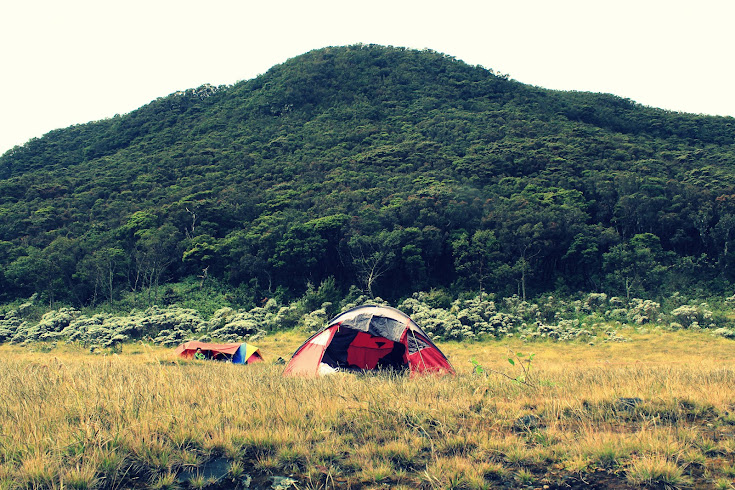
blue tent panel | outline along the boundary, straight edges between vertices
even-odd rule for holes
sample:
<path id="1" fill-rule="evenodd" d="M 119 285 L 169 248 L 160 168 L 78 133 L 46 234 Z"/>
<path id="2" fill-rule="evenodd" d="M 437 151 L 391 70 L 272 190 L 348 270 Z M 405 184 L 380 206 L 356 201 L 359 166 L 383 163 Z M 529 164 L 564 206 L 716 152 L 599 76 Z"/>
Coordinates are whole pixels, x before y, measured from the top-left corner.
<path id="1" fill-rule="evenodd" d="M 235 353 L 232 358 L 232 363 L 239 364 L 245 364 L 246 360 L 246 344 L 244 343 L 243 342 Z"/>

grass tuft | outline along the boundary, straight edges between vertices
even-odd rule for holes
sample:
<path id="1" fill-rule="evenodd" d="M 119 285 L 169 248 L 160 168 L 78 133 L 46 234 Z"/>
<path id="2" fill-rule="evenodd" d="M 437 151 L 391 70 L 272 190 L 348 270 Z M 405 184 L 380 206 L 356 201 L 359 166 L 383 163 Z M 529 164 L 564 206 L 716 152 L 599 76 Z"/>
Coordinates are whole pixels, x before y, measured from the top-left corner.
<path id="1" fill-rule="evenodd" d="M 96 475 L 96 469 L 89 465 L 82 465 L 67 469 L 62 478 L 63 486 L 70 489 L 85 490 L 96 488 L 99 482 L 99 480 Z"/>
<path id="2" fill-rule="evenodd" d="M 690 478 L 684 475 L 683 470 L 675 463 L 659 455 L 637 457 L 630 462 L 626 469 L 627 480 L 632 484 L 639 485 L 669 487 L 677 488 L 689 486 L 693 483 Z"/>
<path id="3" fill-rule="evenodd" d="M 174 473 L 168 473 L 160 475 L 154 477 L 149 486 L 150 490 L 176 490 L 180 488 L 180 486 Z"/>

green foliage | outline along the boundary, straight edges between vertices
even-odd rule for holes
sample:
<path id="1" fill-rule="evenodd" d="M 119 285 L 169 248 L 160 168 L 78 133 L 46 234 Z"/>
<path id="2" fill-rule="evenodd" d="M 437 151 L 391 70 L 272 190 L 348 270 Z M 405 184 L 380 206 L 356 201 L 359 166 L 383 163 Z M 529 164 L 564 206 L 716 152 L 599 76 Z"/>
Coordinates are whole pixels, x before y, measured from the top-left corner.
<path id="1" fill-rule="evenodd" d="M 533 353 L 526 355 L 526 353 L 509 351 L 508 362 L 514 370 L 514 372 L 509 373 L 483 367 L 475 358 L 469 359 L 473 367 L 473 374 L 480 375 L 496 374 L 502 377 L 510 380 L 516 384 L 527 386 L 533 388 L 537 388 L 537 382 L 532 373 L 532 363 L 535 356 Z"/>
<path id="2" fill-rule="evenodd" d="M 110 310 L 109 305 L 95 311 L 64 307 L 53 309 L 38 304 L 38 295 L 14 307 L 0 307 L 0 342 L 76 342 L 94 349 L 100 348 L 114 350 L 131 341 L 146 341 L 172 347 L 188 340 L 235 342 L 246 340 L 254 341 L 267 332 L 297 328 L 311 334 L 326 326 L 328 321 L 339 313 L 362 304 L 392 305 L 378 297 L 372 298 L 353 287 L 344 298 L 336 289 L 334 278 L 327 278 L 316 288 L 310 284 L 303 296 L 290 302 L 269 298 L 255 306 L 239 306 L 227 302 L 228 294 L 217 294 L 212 287 L 201 289 L 194 283 L 173 284 L 174 294 L 196 291 L 181 304 L 147 307 L 126 312 Z M 624 325 L 645 329 L 648 325 L 668 329 L 710 329 L 713 335 L 735 338 L 735 325 L 731 319 L 733 298 L 729 298 L 718 312 L 705 303 L 687 304 L 688 298 L 678 294 L 680 306 L 673 302 L 666 308 L 650 300 L 609 297 L 603 293 L 591 293 L 574 299 L 544 296 L 528 302 L 515 295 L 496 301 L 493 295 L 481 293 L 452 300 L 443 291 L 418 292 L 395 305 L 408 314 L 432 339 L 466 341 L 517 337 L 525 341 L 582 341 L 591 343 L 624 342 L 628 339 L 619 335 L 616 328 Z M 509 365 L 520 373 L 506 376 L 520 382 L 530 383 L 534 354 L 512 351 L 507 358 Z M 471 360 L 475 373 L 482 374 L 488 371 L 476 360 Z"/>
<path id="3" fill-rule="evenodd" d="M 60 301 L 78 308 L 125 303 L 129 293 L 144 299 L 131 306 L 148 307 L 165 301 L 165 285 L 194 280 L 204 290 L 210 281 L 227 286 L 252 307 L 273 296 L 290 303 L 314 285 L 333 280 L 327 303 L 356 284 L 369 297 L 381 296 L 395 302 L 417 291 L 450 290 L 453 296 L 490 292 L 523 300 L 553 291 L 599 291 L 618 296 L 664 298 L 677 289 L 729 294 L 735 273 L 735 123 L 732 118 L 671 113 L 610 95 L 551 91 L 518 83 L 479 66 L 471 66 L 439 53 L 378 46 L 359 45 L 314 50 L 274 67 L 258 77 L 226 87 L 205 85 L 160 98 L 128 114 L 51 132 L 0 156 L 0 301 L 14 301 L 38 292 L 49 305 Z M 321 309 L 317 300 L 310 300 L 308 309 Z M 463 332 L 461 320 L 448 330 Z"/>
<path id="4" fill-rule="evenodd" d="M 484 369 L 475 358 L 471 358 L 470 361 L 473 366 L 473 373 L 476 374 L 482 374 L 486 371 Z"/>

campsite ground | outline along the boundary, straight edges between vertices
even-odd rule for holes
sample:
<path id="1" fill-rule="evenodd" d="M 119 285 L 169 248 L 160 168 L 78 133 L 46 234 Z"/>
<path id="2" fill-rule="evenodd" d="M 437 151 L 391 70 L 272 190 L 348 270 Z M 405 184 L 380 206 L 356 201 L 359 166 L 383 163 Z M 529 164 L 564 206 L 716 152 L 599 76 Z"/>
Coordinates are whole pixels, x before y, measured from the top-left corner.
<path id="1" fill-rule="evenodd" d="M 139 488 L 270 488 L 291 486 L 299 488 L 614 488 L 661 487 L 732 488 L 735 477 L 735 350 L 731 341 L 702 332 L 650 330 L 646 332 L 621 331 L 609 341 L 595 344 L 505 341 L 439 344 L 458 371 L 458 376 L 409 378 L 384 375 L 359 376 L 340 374 L 318 379 L 282 378 L 278 358 L 288 359 L 305 337 L 294 331 L 269 336 L 257 342 L 267 362 L 251 366 L 175 359 L 171 351 L 143 344 L 126 344 L 119 354 L 95 354 L 76 346 L 0 346 L 0 381 L 8 390 L 0 400 L 0 487 Z"/>

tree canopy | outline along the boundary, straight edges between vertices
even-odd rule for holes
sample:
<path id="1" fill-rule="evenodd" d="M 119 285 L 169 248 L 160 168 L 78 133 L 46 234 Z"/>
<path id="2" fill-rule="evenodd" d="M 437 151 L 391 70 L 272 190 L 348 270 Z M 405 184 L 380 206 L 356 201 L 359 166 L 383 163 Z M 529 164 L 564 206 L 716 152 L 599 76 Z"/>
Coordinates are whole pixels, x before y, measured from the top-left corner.
<path id="1" fill-rule="evenodd" d="M 130 113 L 50 132 L 0 156 L 0 299 L 9 301 L 36 293 L 82 306 L 112 299 L 121 291 L 148 291 L 154 301 L 160 285 L 190 276 L 213 277 L 264 298 L 280 291 L 297 295 L 331 277 L 343 289 L 356 284 L 368 293 L 394 299 L 433 288 L 526 295 L 555 290 L 661 295 L 683 286 L 728 291 L 735 274 L 735 128 L 734 118 L 675 113 L 640 105 L 614 95 L 553 91 L 524 84 L 440 53 L 370 45 L 318 49 L 289 60 L 255 78 L 229 86 L 204 86 L 164 96 Z"/>

